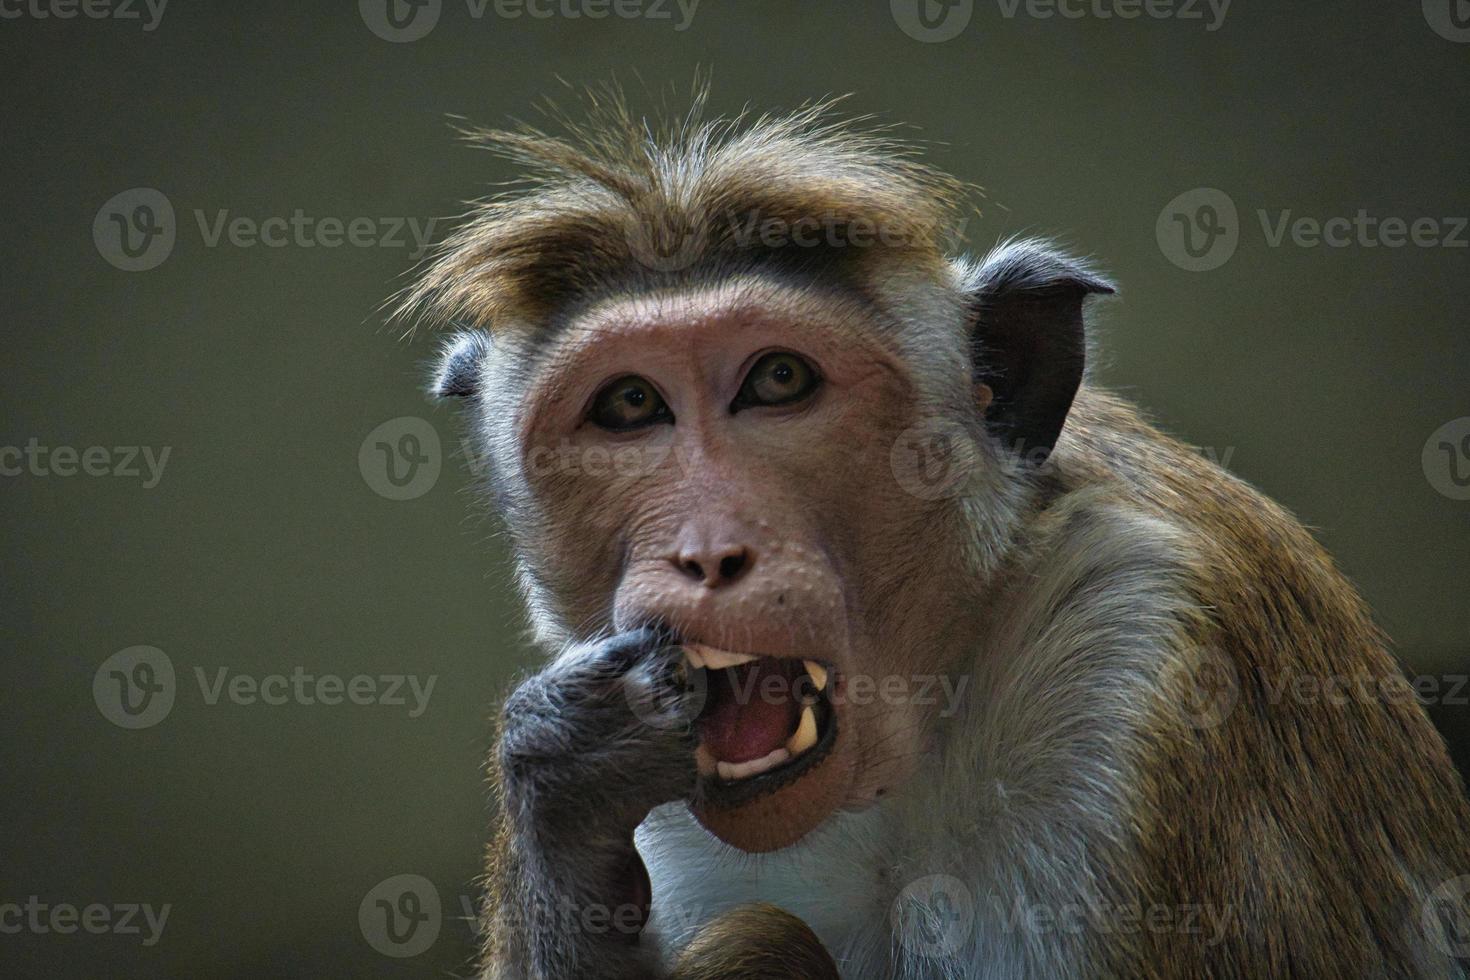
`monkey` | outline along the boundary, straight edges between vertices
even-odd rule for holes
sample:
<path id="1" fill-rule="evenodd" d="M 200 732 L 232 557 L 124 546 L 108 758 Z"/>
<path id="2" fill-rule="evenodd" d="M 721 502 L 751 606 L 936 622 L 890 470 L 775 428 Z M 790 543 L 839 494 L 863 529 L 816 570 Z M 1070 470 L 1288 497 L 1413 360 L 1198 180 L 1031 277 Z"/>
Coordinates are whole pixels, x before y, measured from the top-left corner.
<path id="1" fill-rule="evenodd" d="M 480 202 L 417 269 L 393 313 L 443 332 L 431 392 L 459 402 L 492 506 L 508 533 L 535 643 L 548 658 L 504 698 L 488 769 L 497 815 L 484 876 L 482 976 L 505 978 L 1465 977 L 1470 814 L 1462 781 L 1362 599 L 1316 540 L 1279 505 L 1155 425 L 1092 378 L 1094 308 L 1117 291 L 1095 264 L 1041 239 L 1008 239 L 973 257 L 951 235 L 972 188 L 926 164 L 913 147 L 815 103 L 789 114 L 645 121 L 613 98 L 554 135 L 535 128 L 472 131 L 470 138 L 523 167 L 528 184 Z"/>

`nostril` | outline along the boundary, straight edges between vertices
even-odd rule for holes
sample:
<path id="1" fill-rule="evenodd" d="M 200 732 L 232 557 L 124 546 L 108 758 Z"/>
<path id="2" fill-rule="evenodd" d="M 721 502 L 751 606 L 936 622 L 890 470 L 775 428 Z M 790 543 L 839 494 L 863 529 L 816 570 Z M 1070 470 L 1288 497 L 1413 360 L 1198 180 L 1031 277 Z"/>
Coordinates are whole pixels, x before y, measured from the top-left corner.
<path id="1" fill-rule="evenodd" d="M 733 581 L 740 575 L 746 565 L 747 559 L 745 551 L 741 550 L 740 552 L 728 555 L 722 558 L 719 564 L 719 570 L 721 578 L 727 581 Z"/>
<path id="2" fill-rule="evenodd" d="M 703 581 L 705 577 L 704 569 L 697 560 L 690 558 L 685 558 L 679 563 L 682 570 L 692 578 L 698 581 Z"/>

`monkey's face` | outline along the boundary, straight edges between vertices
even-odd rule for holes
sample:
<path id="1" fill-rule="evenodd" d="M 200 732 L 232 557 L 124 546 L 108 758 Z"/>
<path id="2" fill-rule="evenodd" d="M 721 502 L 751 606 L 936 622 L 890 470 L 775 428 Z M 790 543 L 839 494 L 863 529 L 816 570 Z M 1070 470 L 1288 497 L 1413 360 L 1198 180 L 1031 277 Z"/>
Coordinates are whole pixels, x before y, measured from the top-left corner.
<path id="1" fill-rule="evenodd" d="M 953 598 L 943 586 L 946 552 L 937 542 L 957 539 L 941 502 L 927 502 L 901 490 L 889 461 L 894 440 L 915 421 L 913 384 L 860 305 L 764 288 L 757 302 L 739 288 L 604 304 L 563 332 L 527 370 L 514 441 L 526 489 L 510 513 L 535 611 L 572 637 L 654 623 L 667 625 L 689 652 L 690 687 L 704 706 L 698 722 L 700 787 L 691 808 L 708 829 L 734 846 L 757 852 L 791 844 L 840 808 L 864 805 L 901 778 L 918 755 L 926 727 L 924 705 L 876 693 L 893 679 L 939 669 L 944 652 L 933 625 L 953 615 Z M 488 420 L 498 411 L 491 391 L 482 406 Z"/>

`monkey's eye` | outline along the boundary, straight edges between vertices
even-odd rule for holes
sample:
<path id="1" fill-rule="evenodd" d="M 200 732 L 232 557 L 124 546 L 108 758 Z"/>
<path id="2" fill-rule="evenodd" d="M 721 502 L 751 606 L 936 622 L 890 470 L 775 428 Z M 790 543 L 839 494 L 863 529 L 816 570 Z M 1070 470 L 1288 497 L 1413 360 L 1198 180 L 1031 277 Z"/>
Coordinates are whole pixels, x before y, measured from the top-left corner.
<path id="1" fill-rule="evenodd" d="M 614 431 L 626 431 L 672 419 L 667 405 L 651 383 L 639 376 L 629 375 L 617 379 L 606 386 L 596 395 L 587 418 L 600 427 Z"/>
<path id="2" fill-rule="evenodd" d="M 795 353 L 776 351 L 765 355 L 758 360 L 747 375 L 733 405 L 732 410 L 753 406 L 776 406 L 794 403 L 809 396 L 817 387 L 820 379 L 809 363 Z"/>

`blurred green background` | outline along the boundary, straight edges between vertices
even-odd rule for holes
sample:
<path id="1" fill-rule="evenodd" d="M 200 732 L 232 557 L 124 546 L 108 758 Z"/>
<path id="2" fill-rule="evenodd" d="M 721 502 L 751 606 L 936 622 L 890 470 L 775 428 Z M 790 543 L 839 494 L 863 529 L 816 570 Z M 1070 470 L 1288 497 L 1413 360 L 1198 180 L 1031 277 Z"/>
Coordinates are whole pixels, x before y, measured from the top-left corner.
<path id="1" fill-rule="evenodd" d="M 0 932 L 0 976 L 440 976 L 466 973 L 474 942 L 464 918 L 489 817 L 480 771 L 493 703 L 516 670 L 533 662 L 495 526 L 477 517 L 452 412 L 421 395 L 430 339 L 401 342 L 375 312 L 415 257 L 412 235 L 379 244 L 394 222 L 449 216 L 512 175 L 506 164 L 455 144 L 446 116 L 503 125 L 544 94 L 619 76 L 635 98 L 711 69 L 715 110 L 789 108 L 815 96 L 853 92 L 848 109 L 911 125 L 937 164 L 988 189 L 982 213 L 966 229 L 974 249 L 1014 232 L 1050 233 L 1099 258 L 1124 289 L 1100 314 L 1101 377 L 1299 514 L 1365 591 L 1411 672 L 1441 678 L 1445 697 L 1431 709 L 1463 767 L 1470 761 L 1470 690 L 1450 688 L 1470 667 L 1470 505 L 1432 441 L 1469 433 L 1470 371 L 1470 249 L 1461 246 L 1271 244 L 1279 216 L 1433 218 L 1441 241 L 1470 210 L 1470 42 L 1437 3 L 1241 4 L 1191 17 L 1040 17 L 998 2 L 928 7 L 928 28 L 910 4 L 705 0 L 694 8 L 622 0 L 644 16 L 594 18 L 598 0 L 559 0 L 545 19 L 456 0 L 396 11 L 417 39 L 390 41 L 383 3 L 168 4 L 161 18 L 60 18 L 40 0 L 3 0 L 0 51 L 9 79 L 0 102 L 0 263 L 6 336 L 0 399 L 0 447 L 109 447 L 171 447 L 162 477 L 61 475 L 67 464 L 0 477 L 4 716 L 0 902 L 171 906 L 162 935 Z M 437 677 L 425 711 L 403 705 L 209 703 L 195 678 L 240 674 Z M 105 660 L 138 644 L 163 650 L 177 675 L 168 716 L 135 731 L 110 722 L 92 685 Z M 358 920 L 382 880 L 421 875 L 441 901 L 442 928 L 423 952 L 404 959 L 377 952 Z M 1238 246 L 1218 268 L 1188 272 L 1156 232 L 1172 200 L 1197 188 L 1219 188 L 1238 210 Z M 384 476 L 378 427 L 403 416 L 422 418 L 441 441 L 442 473 L 397 492 Z M 154 189 L 174 212 L 175 243 L 152 269 L 125 272 L 111 213 L 148 223 L 133 188 Z M 290 218 L 300 209 L 316 245 L 210 242 L 219 220 Z M 374 244 L 324 246 L 324 218 L 367 219 Z"/>

